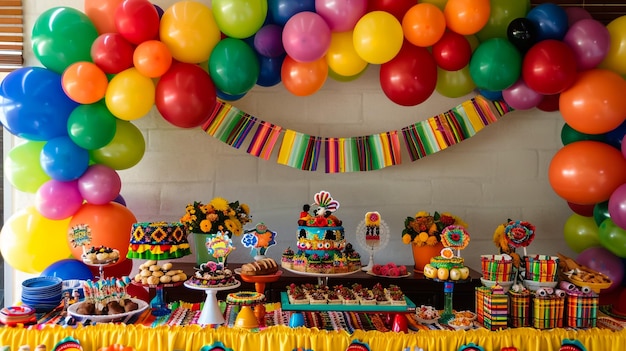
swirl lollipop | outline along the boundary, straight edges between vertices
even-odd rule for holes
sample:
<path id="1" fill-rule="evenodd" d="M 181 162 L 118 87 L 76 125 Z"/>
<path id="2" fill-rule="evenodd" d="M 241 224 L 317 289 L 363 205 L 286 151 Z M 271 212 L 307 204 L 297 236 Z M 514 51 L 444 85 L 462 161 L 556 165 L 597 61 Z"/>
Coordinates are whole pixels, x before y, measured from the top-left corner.
<path id="1" fill-rule="evenodd" d="M 506 239 L 508 243 L 511 247 L 523 247 L 525 256 L 527 255 L 526 251 L 526 247 L 532 242 L 535 236 L 535 226 L 530 223 L 526 221 L 510 221 L 505 228 L 505 233 Z"/>
<path id="2" fill-rule="evenodd" d="M 464 249 L 468 245 L 470 240 L 470 236 L 463 226 L 455 225 L 451 225 L 444 228 L 441 234 L 441 241 L 444 246 L 460 250 Z"/>

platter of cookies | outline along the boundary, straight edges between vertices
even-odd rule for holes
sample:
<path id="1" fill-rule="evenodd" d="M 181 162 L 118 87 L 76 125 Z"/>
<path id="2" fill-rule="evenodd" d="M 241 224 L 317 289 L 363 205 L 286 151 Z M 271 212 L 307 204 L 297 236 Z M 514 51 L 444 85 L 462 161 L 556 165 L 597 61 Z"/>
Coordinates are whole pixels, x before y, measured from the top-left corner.
<path id="1" fill-rule="evenodd" d="M 604 274 L 587 267 L 579 264 L 574 260 L 562 254 L 558 254 L 559 260 L 559 266 L 561 278 L 571 283 L 580 288 L 587 287 L 597 293 L 598 293 L 603 289 L 609 288 L 612 284 L 612 280 Z"/>
<path id="2" fill-rule="evenodd" d="M 139 285 L 154 288 L 159 286 L 164 287 L 173 287 L 182 285 L 188 278 L 186 274 L 180 269 L 174 269 L 173 264 L 169 262 L 161 263 L 154 260 L 148 260 L 139 266 L 139 272 L 134 277 L 132 283 L 135 285 Z"/>

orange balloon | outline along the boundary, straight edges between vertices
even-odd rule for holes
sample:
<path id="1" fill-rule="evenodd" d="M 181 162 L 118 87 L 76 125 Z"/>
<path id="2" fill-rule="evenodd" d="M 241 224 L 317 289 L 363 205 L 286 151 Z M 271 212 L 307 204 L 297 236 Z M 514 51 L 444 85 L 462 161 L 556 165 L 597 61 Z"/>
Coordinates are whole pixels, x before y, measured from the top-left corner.
<path id="1" fill-rule="evenodd" d="M 92 104 L 102 99 L 106 93 L 108 82 L 106 74 L 96 64 L 89 62 L 81 61 L 70 65 L 63 73 L 62 78 L 62 87 L 68 97 L 76 102 L 83 104 Z"/>
<path id="2" fill-rule="evenodd" d="M 446 27 L 445 17 L 442 11 L 435 5 L 428 3 L 421 3 L 411 7 L 405 14 L 402 20 L 402 26 L 404 35 L 407 40 L 416 46 L 425 47 L 431 46 L 437 42 L 444 34 Z"/>
<path id="3" fill-rule="evenodd" d="M 124 0 L 84 0 L 84 11 L 93 23 L 99 34 L 108 33 L 117 33 L 114 18 L 115 11 L 117 8 Z"/>
<path id="4" fill-rule="evenodd" d="M 324 56 L 319 59 L 311 62 L 299 62 L 288 56 L 286 56 L 281 67 L 281 79 L 283 84 L 288 91 L 294 95 L 299 96 L 306 96 L 311 95 L 318 91 L 324 84 L 328 76 L 328 65 Z"/>
<path id="5" fill-rule="evenodd" d="M 618 187 L 626 182 L 626 160 L 618 149 L 603 142 L 585 140 L 568 144 L 559 150 L 553 157 L 549 166 L 549 181 L 556 194 L 569 202 L 584 205 L 589 205 L 607 201 L 611 195 Z"/>
<path id="6" fill-rule="evenodd" d="M 68 240 L 70 244 L 70 249 L 72 254 L 75 258 L 80 259 L 83 252 L 83 244 L 87 248 L 94 246 L 103 246 L 119 250 L 120 258 L 117 264 L 125 260 L 127 255 L 132 226 L 137 221 L 135 216 L 127 207 L 115 202 L 110 202 L 109 204 L 101 205 L 97 205 L 86 203 L 74 214 L 70 220 L 68 234 Z"/>
<path id="7" fill-rule="evenodd" d="M 133 57 L 134 65 L 138 72 L 147 77 L 154 78 L 160 77 L 162 75 L 168 70 L 172 62 L 172 56 L 167 46 L 159 40 L 147 40 L 138 45 L 134 52 Z"/>
<path id="8" fill-rule="evenodd" d="M 490 0 L 448 0 L 443 11 L 448 28 L 453 31 L 463 35 L 469 35 L 474 34 L 481 30 L 487 23 L 489 21 L 491 9 Z"/>
<path id="9" fill-rule="evenodd" d="M 570 88 L 562 92 L 559 97 L 559 109 L 566 123 L 575 130 L 587 134 L 602 134 L 613 130 L 622 124 L 626 118 L 626 99 L 624 99 L 624 91 L 626 91 L 626 81 L 619 75 L 612 71 L 604 69 L 592 69 L 579 73 L 575 83 Z"/>

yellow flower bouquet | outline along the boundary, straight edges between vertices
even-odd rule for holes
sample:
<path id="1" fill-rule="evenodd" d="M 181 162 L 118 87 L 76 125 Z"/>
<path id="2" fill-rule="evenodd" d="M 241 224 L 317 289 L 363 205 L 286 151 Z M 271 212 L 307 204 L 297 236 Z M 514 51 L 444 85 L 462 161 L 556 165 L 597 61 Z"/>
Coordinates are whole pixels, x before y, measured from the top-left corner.
<path id="1" fill-rule="evenodd" d="M 212 234 L 222 233 L 230 236 L 234 235 L 238 236 L 242 234 L 243 230 L 243 226 L 251 221 L 250 209 L 247 205 L 238 201 L 233 202 L 229 202 L 225 199 L 220 197 L 214 197 L 207 205 L 196 201 L 187 205 L 185 213 L 180 220 L 186 227 L 189 233 Z"/>
<path id="2" fill-rule="evenodd" d="M 446 212 L 436 212 L 432 215 L 428 212 L 424 211 L 420 211 L 413 217 L 406 217 L 404 224 L 405 228 L 402 232 L 402 240 L 404 244 L 413 244 L 419 246 L 434 246 L 441 242 L 441 234 L 446 227 L 454 225 L 467 228 L 467 224 L 463 220 L 458 217 Z"/>

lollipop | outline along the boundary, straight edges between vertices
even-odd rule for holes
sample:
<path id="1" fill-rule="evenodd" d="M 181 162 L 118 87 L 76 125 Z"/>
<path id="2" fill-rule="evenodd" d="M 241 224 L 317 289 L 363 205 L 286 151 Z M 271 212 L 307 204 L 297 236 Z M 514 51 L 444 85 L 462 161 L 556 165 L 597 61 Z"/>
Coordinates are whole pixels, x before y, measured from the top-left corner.
<path id="1" fill-rule="evenodd" d="M 451 225 L 444 228 L 441 234 L 441 241 L 444 246 L 454 248 L 458 250 L 464 249 L 468 245 L 470 240 L 470 236 L 463 226 L 455 225 Z"/>
<path id="2" fill-rule="evenodd" d="M 526 248 L 533 240 L 535 236 L 535 226 L 530 223 L 526 221 L 510 221 L 505 228 L 505 233 L 506 239 L 508 243 L 511 247 L 524 247 L 524 254 L 526 257 Z"/>

